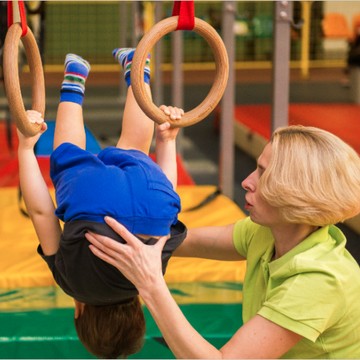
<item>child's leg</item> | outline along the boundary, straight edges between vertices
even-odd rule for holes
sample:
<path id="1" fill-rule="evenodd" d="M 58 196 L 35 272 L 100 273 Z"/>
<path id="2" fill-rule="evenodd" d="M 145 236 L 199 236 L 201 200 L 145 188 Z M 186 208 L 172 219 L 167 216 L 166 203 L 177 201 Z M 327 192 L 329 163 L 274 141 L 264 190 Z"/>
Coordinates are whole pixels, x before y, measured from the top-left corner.
<path id="1" fill-rule="evenodd" d="M 64 142 L 68 142 L 76 145 L 85 150 L 86 144 L 85 131 L 84 127 L 82 106 L 85 89 L 85 83 L 90 69 L 90 65 L 87 61 L 76 55 L 72 54 L 67 54 L 65 62 L 64 80 L 61 87 L 60 101 L 57 112 L 53 147 L 55 149 Z"/>
<path id="2" fill-rule="evenodd" d="M 113 53 L 114 56 L 123 67 L 125 80 L 127 82 L 128 88 L 124 111 L 123 117 L 121 134 L 117 144 L 117 147 L 125 149 L 136 149 L 148 154 L 150 149 L 154 131 L 154 123 L 151 119 L 147 117 L 138 105 L 134 97 L 131 85 L 130 75 L 132 59 L 135 49 L 115 49 Z M 149 96 L 151 97 L 150 85 L 150 76 L 149 59 L 148 59 L 145 66 L 144 79 Z"/>

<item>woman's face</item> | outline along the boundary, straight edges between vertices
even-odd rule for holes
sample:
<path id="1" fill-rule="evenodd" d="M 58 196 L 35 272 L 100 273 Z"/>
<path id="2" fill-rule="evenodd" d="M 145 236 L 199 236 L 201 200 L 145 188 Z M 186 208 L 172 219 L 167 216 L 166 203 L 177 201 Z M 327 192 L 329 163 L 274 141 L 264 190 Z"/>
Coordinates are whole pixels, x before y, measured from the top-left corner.
<path id="1" fill-rule="evenodd" d="M 258 188 L 260 178 L 268 166 L 270 161 L 271 155 L 271 145 L 269 142 L 265 147 L 257 162 L 257 166 L 256 170 L 249 175 L 242 183 L 242 186 L 247 192 L 245 196 L 246 203 L 245 208 L 249 213 L 251 219 L 256 223 L 265 226 L 269 226 L 274 225 L 280 222 L 280 218 L 279 213 L 277 209 L 266 202 L 260 195 Z"/>

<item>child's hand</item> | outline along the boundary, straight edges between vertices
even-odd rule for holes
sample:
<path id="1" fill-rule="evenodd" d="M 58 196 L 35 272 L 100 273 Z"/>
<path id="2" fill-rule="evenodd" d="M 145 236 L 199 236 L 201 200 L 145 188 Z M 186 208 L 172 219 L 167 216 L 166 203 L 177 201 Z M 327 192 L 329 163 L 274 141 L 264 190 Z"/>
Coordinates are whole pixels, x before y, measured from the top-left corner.
<path id="1" fill-rule="evenodd" d="M 176 137 L 179 131 L 179 128 L 175 128 L 171 126 L 169 122 L 166 122 L 156 126 L 156 135 L 157 141 L 168 141 L 176 139 Z M 175 120 L 180 120 L 181 118 L 184 114 L 184 110 L 180 108 L 169 106 L 161 105 L 160 108 L 165 114 L 169 116 L 170 119 Z"/>
<path id="2" fill-rule="evenodd" d="M 162 105 L 160 106 L 160 110 L 161 110 L 173 120 L 180 120 L 181 118 L 184 114 L 184 110 L 180 108 L 169 106 Z"/>
<path id="3" fill-rule="evenodd" d="M 42 117 L 41 113 L 35 110 L 27 110 L 26 112 L 29 122 L 32 123 L 40 124 L 44 123 L 44 119 Z"/>
<path id="4" fill-rule="evenodd" d="M 19 147 L 25 148 L 28 149 L 33 149 L 36 143 L 40 137 L 42 133 L 44 133 L 47 129 L 47 125 L 42 117 L 40 113 L 34 110 L 27 110 L 26 112 L 29 122 L 35 124 L 39 124 L 41 125 L 41 129 L 39 133 L 35 135 L 30 137 L 23 135 L 18 129 L 17 132 L 19 140 Z"/>

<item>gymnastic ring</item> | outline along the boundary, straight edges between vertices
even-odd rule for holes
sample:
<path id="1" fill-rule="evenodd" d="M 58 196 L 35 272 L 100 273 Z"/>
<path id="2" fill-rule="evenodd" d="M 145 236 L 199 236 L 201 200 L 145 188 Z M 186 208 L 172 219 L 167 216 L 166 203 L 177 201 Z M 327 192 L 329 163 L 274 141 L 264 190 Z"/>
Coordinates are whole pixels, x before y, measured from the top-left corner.
<path id="1" fill-rule="evenodd" d="M 32 109 L 38 111 L 44 118 L 45 108 L 45 83 L 41 58 L 36 41 L 33 34 L 29 28 L 27 28 L 27 34 L 22 38 L 22 29 L 20 23 L 14 23 L 9 28 L 7 32 L 4 44 L 3 63 L 4 83 L 10 111 L 11 115 L 14 120 L 19 131 L 26 136 L 33 136 L 40 132 L 41 128 L 40 124 L 30 123 L 26 114 L 20 86 L 18 63 L 19 44 L 20 38 L 24 46 L 26 55 L 30 70 L 31 80 L 32 102 Z"/>
<path id="2" fill-rule="evenodd" d="M 213 52 L 216 68 L 214 82 L 208 94 L 205 98 L 198 106 L 184 114 L 180 120 L 172 120 L 159 109 L 152 101 L 146 90 L 143 76 L 146 59 L 152 48 L 160 38 L 172 31 L 176 30 L 178 22 L 178 16 L 174 16 L 165 19 L 154 25 L 142 38 L 137 47 L 132 61 L 131 80 L 134 95 L 137 102 L 146 115 L 158 124 L 168 121 L 174 127 L 184 127 L 192 125 L 202 120 L 210 113 L 211 113 L 219 102 L 225 90 L 228 78 L 229 70 L 229 66 L 227 52 L 223 41 L 214 28 L 199 18 L 195 18 L 195 25 L 193 30 L 204 38 L 210 46 Z"/>

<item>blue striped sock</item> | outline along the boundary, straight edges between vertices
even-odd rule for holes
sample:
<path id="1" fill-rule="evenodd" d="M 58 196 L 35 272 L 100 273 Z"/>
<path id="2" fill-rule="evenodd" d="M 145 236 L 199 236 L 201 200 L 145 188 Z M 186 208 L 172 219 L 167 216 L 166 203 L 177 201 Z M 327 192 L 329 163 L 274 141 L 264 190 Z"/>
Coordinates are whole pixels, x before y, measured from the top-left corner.
<path id="1" fill-rule="evenodd" d="M 124 77 L 127 84 L 129 87 L 131 84 L 131 66 L 133 57 L 136 49 L 134 48 L 115 48 L 112 53 L 114 57 L 122 66 L 124 70 Z M 150 85 L 150 54 L 148 54 L 145 64 L 144 71 L 144 82 Z"/>
<path id="2" fill-rule="evenodd" d="M 82 105 L 85 91 L 85 83 L 90 70 L 90 64 L 85 60 L 79 56 L 74 54 L 67 54 L 65 61 L 64 79 L 61 86 L 60 97 L 60 103 L 65 101 L 77 103 Z"/>

